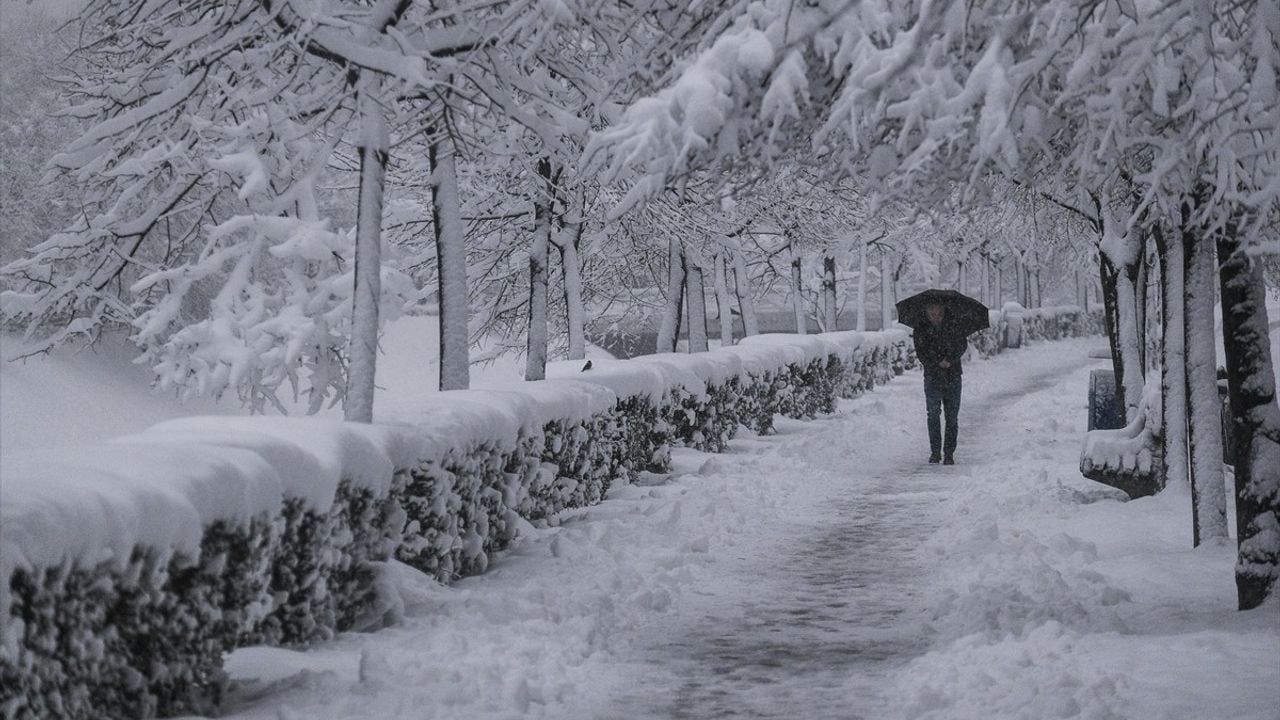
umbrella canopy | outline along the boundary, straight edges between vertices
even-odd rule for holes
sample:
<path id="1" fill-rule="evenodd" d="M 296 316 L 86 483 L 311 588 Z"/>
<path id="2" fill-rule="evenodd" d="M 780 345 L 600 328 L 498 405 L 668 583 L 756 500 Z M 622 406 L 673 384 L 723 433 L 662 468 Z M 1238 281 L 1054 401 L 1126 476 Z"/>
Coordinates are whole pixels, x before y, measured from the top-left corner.
<path id="1" fill-rule="evenodd" d="M 945 311 L 943 324 L 952 327 L 966 335 L 989 327 L 989 310 L 985 305 L 973 298 L 951 289 L 930 289 L 899 301 L 896 305 L 899 323 L 917 328 L 928 322 L 925 308 L 929 305 L 936 304 L 942 305 Z"/>

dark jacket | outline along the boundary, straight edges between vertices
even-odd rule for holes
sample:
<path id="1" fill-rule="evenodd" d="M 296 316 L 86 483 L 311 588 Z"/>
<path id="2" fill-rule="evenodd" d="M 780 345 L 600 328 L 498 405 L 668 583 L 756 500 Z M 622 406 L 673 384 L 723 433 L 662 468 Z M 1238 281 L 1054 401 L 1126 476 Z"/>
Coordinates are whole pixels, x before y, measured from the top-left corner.
<path id="1" fill-rule="evenodd" d="M 945 323 L 938 327 L 926 323 L 914 330 L 913 339 L 917 356 L 924 370 L 926 377 L 942 379 L 959 379 L 962 373 L 961 360 L 967 349 L 967 340 L 964 336 L 954 331 Z M 939 365 L 944 360 L 949 362 L 950 367 L 944 368 Z"/>

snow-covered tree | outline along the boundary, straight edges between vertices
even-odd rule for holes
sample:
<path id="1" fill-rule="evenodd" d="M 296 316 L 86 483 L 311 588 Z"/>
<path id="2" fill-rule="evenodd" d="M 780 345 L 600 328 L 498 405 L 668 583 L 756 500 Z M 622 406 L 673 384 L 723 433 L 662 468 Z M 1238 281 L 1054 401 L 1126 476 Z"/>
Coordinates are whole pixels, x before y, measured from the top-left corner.
<path id="1" fill-rule="evenodd" d="M 590 150 L 610 176 L 629 179 L 634 203 L 694 168 L 724 167 L 740 152 L 772 157 L 801 148 L 830 157 L 827 165 L 837 175 L 864 171 L 918 195 L 937 195 L 959 180 L 972 195 L 992 170 L 1016 178 L 1045 167 L 1091 200 L 1103 254 L 1103 275 L 1115 281 L 1114 305 L 1127 407 L 1133 414 L 1142 370 L 1145 297 L 1150 228 L 1170 218 L 1185 196 L 1196 197 L 1195 225 L 1218 238 L 1229 342 L 1234 423 L 1248 437 L 1242 462 L 1240 595 L 1242 608 L 1254 605 L 1269 593 L 1280 567 L 1280 462 L 1270 462 L 1280 432 L 1264 332 L 1257 332 L 1262 278 L 1248 252 L 1261 247 L 1279 212 L 1276 68 L 1280 66 L 1280 10 L 1271 2 L 1248 1 L 1221 7 L 1192 0 L 1156 4 L 1001 1 L 967 4 L 902 1 L 801 6 L 779 0 L 725 9 L 722 25 L 662 88 L 631 104 L 619 123 L 599 135 Z"/>

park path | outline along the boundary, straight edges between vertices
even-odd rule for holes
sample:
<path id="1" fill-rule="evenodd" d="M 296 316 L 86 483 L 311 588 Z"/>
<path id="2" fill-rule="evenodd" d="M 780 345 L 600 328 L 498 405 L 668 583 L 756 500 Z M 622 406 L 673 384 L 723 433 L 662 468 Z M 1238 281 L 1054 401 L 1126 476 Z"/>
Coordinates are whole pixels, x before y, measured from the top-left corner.
<path id="1" fill-rule="evenodd" d="M 1013 353 L 967 365 L 961 415 L 961 440 L 956 467 L 928 465 L 920 372 L 910 373 L 845 406 L 837 416 L 806 423 L 787 423 L 779 435 L 761 441 L 775 445 L 752 470 L 800 475 L 808 487 L 785 512 L 748 536 L 754 538 L 708 569 L 673 616 L 644 628 L 626 647 L 629 682 L 583 717 L 650 718 L 880 718 L 895 713 L 888 677 L 930 644 L 928 589 L 941 561 L 920 549 L 948 519 L 940 516 L 957 475 L 1000 472 L 994 463 L 1004 436 L 1018 430 L 1008 426 L 1001 409 L 1013 402 L 1030 403 L 1088 362 L 1084 344 L 1075 342 Z M 1045 416 L 1083 413 L 1083 395 L 1079 407 L 1057 407 L 1045 400 Z"/>
<path id="2" fill-rule="evenodd" d="M 941 563 L 937 533 L 966 531 L 966 518 L 948 516 L 966 485 L 981 503 L 984 485 L 971 478 L 1017 478 L 1043 464 L 1068 465 L 1070 452 L 1040 456 L 1026 441 L 1044 435 L 1027 424 L 1062 423 L 1061 442 L 1077 446 L 1073 426 L 1083 425 L 1087 351 L 1095 339 L 1041 344 L 966 365 L 957 466 L 928 465 L 920 371 L 912 371 L 842 406 L 835 415 L 808 421 L 779 420 L 777 435 L 737 438 L 721 456 L 678 450 L 673 473 L 613 488 L 606 503 L 562 514 L 550 527 L 525 527 L 515 547 L 497 558 L 488 572 L 446 587 L 393 563 L 385 579 L 396 604 L 394 623 L 377 632 L 351 633 L 306 649 L 257 647 L 238 650 L 227 662 L 234 685 L 222 717 L 243 720 L 349 719 L 482 720 L 643 720 L 736 718 L 867 719 L 900 716 L 903 689 L 894 685 L 904 665 L 930 648 L 935 638 L 929 624 Z"/>

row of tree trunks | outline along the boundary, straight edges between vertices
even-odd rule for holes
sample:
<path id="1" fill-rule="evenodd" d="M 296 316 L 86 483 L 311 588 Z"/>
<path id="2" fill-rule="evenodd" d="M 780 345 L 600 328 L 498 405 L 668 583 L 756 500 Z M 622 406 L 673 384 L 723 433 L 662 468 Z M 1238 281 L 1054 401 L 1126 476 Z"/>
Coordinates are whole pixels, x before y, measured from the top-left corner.
<path id="1" fill-rule="evenodd" d="M 555 219 L 557 204 L 563 201 L 551 162 L 547 157 L 538 161 L 537 170 L 543 188 L 534 201 L 534 228 L 529 250 L 530 286 L 529 317 L 527 336 L 525 380 L 544 380 L 549 350 L 549 319 L 548 315 L 549 257 L 550 248 L 554 245 L 559 252 L 563 278 L 563 294 L 566 311 L 567 357 L 571 360 L 585 359 L 585 315 L 579 254 L 583 225 L 584 199 L 580 191 L 575 198 L 568 218 Z"/>
<path id="2" fill-rule="evenodd" d="M 1109 339 L 1128 418 L 1136 405 L 1144 366 L 1141 352 L 1146 338 L 1157 335 L 1153 352 L 1161 377 L 1162 437 L 1160 463 L 1163 484 L 1190 488 L 1194 545 L 1228 536 L 1214 345 L 1214 252 L 1216 243 L 1233 444 L 1227 454 L 1234 462 L 1238 557 L 1236 573 L 1238 604 L 1241 610 L 1259 607 L 1273 593 L 1280 574 L 1280 408 L 1277 404 L 1261 265 L 1251 258 L 1231 227 L 1207 230 L 1195 224 L 1195 199 L 1186 200 L 1174 234 L 1159 225 L 1132 229 L 1123 244 L 1103 242 L 1110 249 L 1124 247 L 1120 259 L 1101 252 L 1099 270 Z M 1150 332 L 1143 315 L 1148 299 L 1158 302 L 1159 333 Z M 1145 232 L 1154 240 L 1154 265 L 1147 263 Z M 1146 288 L 1147 267 L 1158 270 L 1159 284 Z"/>
<path id="3" fill-rule="evenodd" d="M 838 329 L 839 314 L 837 268 L 835 256 L 828 254 L 823 257 L 820 323 L 825 332 Z M 803 269 L 800 258 L 797 254 L 793 254 L 790 279 L 792 303 L 796 333 L 807 334 L 807 311 L 804 300 L 802 283 Z M 859 275 L 856 288 L 856 330 L 865 331 L 867 324 L 867 311 L 866 304 L 869 243 L 861 243 L 859 251 Z M 887 253 L 882 253 L 880 265 L 881 309 L 881 328 L 887 328 L 892 321 L 893 303 L 893 283 L 889 268 L 890 261 Z"/>
<path id="4" fill-rule="evenodd" d="M 674 352 L 687 310 L 690 352 L 705 351 L 709 346 L 705 292 L 705 262 L 687 253 L 678 239 L 672 239 L 669 245 L 667 293 L 657 339 L 657 352 Z M 736 298 L 746 337 L 759 333 L 744 257 L 736 248 L 726 246 L 725 250 L 711 257 L 713 290 L 717 305 L 721 345 L 732 344 L 734 335 L 731 302 Z M 733 293 L 728 289 L 732 275 Z"/>

